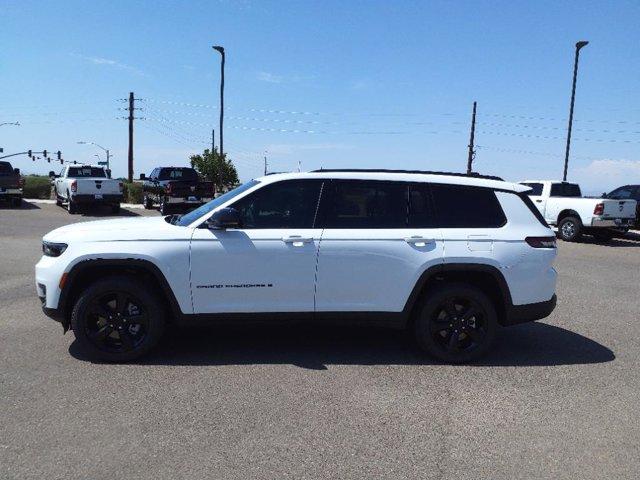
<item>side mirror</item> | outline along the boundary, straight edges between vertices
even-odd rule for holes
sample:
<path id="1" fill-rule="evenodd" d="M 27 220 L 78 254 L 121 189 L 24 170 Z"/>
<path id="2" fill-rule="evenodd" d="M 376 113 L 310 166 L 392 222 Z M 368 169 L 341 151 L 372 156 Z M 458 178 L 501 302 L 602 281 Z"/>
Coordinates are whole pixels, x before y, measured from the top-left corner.
<path id="1" fill-rule="evenodd" d="M 105 170 L 107 178 L 111 178 L 111 170 L 109 169 L 107 169 Z"/>
<path id="2" fill-rule="evenodd" d="M 146 175 L 143 173 L 141 173 L 139 177 L 140 180 L 142 181 L 146 180 Z"/>
<path id="3" fill-rule="evenodd" d="M 234 208 L 223 208 L 213 213 L 206 223 L 208 228 L 212 230 L 222 230 L 230 228 L 239 228 L 240 226 L 241 220 L 239 211 Z"/>
<path id="4" fill-rule="evenodd" d="M 14 168 L 14 173 L 18 175 L 20 174 L 20 169 L 18 168 Z"/>
<path id="5" fill-rule="evenodd" d="M 56 175 L 54 171 L 49 171 L 48 175 L 51 179 L 56 178 Z"/>
<path id="6" fill-rule="evenodd" d="M 607 193 L 605 192 L 603 193 L 601 198 L 607 198 Z"/>

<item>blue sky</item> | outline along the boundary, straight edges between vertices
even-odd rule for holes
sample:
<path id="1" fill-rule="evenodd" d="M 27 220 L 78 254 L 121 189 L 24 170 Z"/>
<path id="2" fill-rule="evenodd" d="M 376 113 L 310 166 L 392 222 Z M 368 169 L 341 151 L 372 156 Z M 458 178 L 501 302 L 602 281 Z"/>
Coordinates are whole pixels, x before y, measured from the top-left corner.
<path id="1" fill-rule="evenodd" d="M 261 174 L 264 151 L 273 171 L 295 170 L 300 160 L 303 169 L 338 167 L 430 169 L 461 171 L 465 168 L 471 105 L 478 100 L 476 170 L 510 179 L 561 177 L 575 41 L 585 39 L 591 42 L 581 53 L 569 179 L 583 182 L 587 190 L 599 192 L 624 181 L 640 182 L 640 28 L 640 2 L 406 2 L 342 1 L 73 2 L 0 1 L 0 122 L 20 121 L 21 126 L 0 126 L 0 144 L 7 154 L 28 149 L 61 149 L 68 160 L 95 161 L 96 148 L 75 144 L 80 140 L 92 141 L 112 149 L 114 175 L 126 174 L 127 126 L 120 100 L 133 90 L 140 99 L 135 141 L 135 173 L 148 172 L 156 165 L 187 165 L 189 155 L 205 148 L 218 121 L 219 56 L 210 45 L 221 44 L 227 49 L 225 149 L 236 164 L 243 181 Z M 25 172 L 47 172 L 51 165 L 21 157 L 13 162 Z"/>

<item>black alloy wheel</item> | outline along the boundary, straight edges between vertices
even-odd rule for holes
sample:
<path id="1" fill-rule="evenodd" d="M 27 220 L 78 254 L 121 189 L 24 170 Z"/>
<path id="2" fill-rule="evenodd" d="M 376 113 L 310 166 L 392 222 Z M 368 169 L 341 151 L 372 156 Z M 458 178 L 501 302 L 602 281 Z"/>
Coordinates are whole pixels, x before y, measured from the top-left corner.
<path id="1" fill-rule="evenodd" d="M 140 357 L 158 343 L 164 329 L 164 320 L 160 300 L 150 291 L 134 279 L 126 277 L 109 277 L 95 283 L 85 290 L 74 306 L 72 314 L 72 328 L 79 345 L 91 359 L 114 362 L 128 361 Z"/>
<path id="2" fill-rule="evenodd" d="M 449 284 L 438 289 L 427 297 L 420 315 L 416 322 L 416 337 L 421 347 L 428 353 L 437 358 L 452 363 L 464 363 L 479 357 L 489 349 L 493 341 L 497 327 L 497 316 L 494 307 L 488 297 L 480 290 L 470 285 L 460 284 Z"/>

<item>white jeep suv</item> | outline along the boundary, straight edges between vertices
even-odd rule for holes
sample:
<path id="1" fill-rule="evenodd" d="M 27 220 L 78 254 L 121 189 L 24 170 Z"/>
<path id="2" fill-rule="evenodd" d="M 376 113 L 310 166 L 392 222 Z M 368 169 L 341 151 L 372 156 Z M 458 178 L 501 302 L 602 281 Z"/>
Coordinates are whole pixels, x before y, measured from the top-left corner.
<path id="1" fill-rule="evenodd" d="M 167 323 L 181 325 L 233 321 L 290 319 L 321 322 L 365 321 L 413 330 L 419 345 L 428 353 L 447 362 L 464 362 L 474 359 L 489 349 L 498 327 L 544 318 L 555 308 L 556 271 L 551 267 L 556 255 L 555 236 L 525 193 L 529 188 L 495 178 L 430 172 L 375 170 L 321 170 L 316 172 L 272 175 L 250 181 L 183 216 L 106 220 L 69 225 L 52 231 L 43 238 L 43 256 L 36 266 L 36 287 L 45 313 L 73 331 L 79 346 L 92 358 L 105 361 L 128 361 L 141 356 L 157 344 Z"/>

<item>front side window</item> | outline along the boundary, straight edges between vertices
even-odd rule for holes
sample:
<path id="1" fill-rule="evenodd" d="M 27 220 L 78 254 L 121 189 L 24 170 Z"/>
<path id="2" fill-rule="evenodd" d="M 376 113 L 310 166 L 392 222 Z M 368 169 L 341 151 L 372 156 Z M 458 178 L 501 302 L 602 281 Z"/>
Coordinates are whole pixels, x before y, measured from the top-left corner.
<path id="1" fill-rule="evenodd" d="M 532 189 L 524 193 L 527 195 L 530 196 L 541 196 L 543 191 L 543 184 L 541 183 L 522 183 L 522 185 L 526 186 L 531 188 Z"/>
<path id="2" fill-rule="evenodd" d="M 241 229 L 273 229 L 296 228 L 313 228 L 322 184 L 322 180 L 292 180 L 274 183 L 266 186 L 241 199 L 230 206 L 238 210 L 241 218 Z"/>
<path id="3" fill-rule="evenodd" d="M 447 184 L 432 184 L 431 189 L 435 207 L 438 217 L 438 225 L 444 228 L 498 228 L 506 225 L 506 217 L 493 190 L 488 188 Z"/>
<path id="4" fill-rule="evenodd" d="M 407 196 L 407 185 L 403 183 L 376 181 L 335 181 L 330 184 L 325 207 L 324 228 L 360 229 L 365 228 L 405 228 L 407 224 L 408 205 Z"/>

